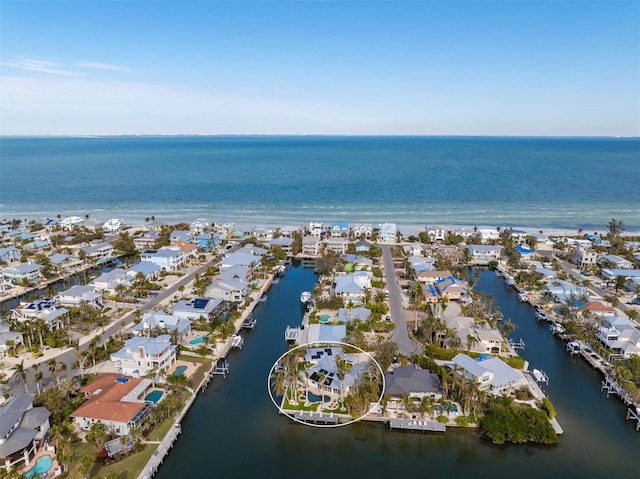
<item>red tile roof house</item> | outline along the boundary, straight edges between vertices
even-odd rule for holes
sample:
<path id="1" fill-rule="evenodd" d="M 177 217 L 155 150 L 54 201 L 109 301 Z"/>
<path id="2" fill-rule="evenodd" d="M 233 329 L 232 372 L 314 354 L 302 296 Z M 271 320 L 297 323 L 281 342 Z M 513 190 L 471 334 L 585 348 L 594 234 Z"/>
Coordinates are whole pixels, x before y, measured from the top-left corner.
<path id="1" fill-rule="evenodd" d="M 122 436 L 129 434 L 131 429 L 140 425 L 149 414 L 151 407 L 153 403 L 143 399 L 152 382 L 150 379 L 125 377 L 117 374 L 102 374 L 94 381 L 81 389 L 87 400 L 84 404 L 74 411 L 71 415 L 78 430 L 89 430 L 92 424 L 99 421 L 103 423 L 117 435 Z"/>

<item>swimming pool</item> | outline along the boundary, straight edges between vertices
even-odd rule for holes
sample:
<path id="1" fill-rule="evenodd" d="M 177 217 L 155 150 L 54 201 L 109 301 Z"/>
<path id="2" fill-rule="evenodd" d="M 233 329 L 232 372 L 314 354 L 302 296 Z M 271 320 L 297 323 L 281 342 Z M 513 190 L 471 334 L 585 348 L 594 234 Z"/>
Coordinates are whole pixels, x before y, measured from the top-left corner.
<path id="1" fill-rule="evenodd" d="M 330 316 L 327 314 L 321 314 L 320 317 L 319 322 L 324 324 L 329 322 Z"/>
<path id="2" fill-rule="evenodd" d="M 458 410 L 456 405 L 451 405 L 449 411 L 451 413 L 457 413 L 458 411 Z M 434 413 L 439 414 L 440 414 L 440 409 L 437 405 L 435 408 L 434 406 Z M 446 409 L 444 409 L 442 413 L 443 414 L 447 413 L 446 412 Z"/>
<path id="3" fill-rule="evenodd" d="M 203 343 L 205 338 L 209 336 L 207 335 L 203 335 L 195 339 L 189 341 L 190 346 L 191 345 L 195 345 Z"/>
<path id="4" fill-rule="evenodd" d="M 163 395 L 163 391 L 159 390 L 154 390 L 145 396 L 145 401 L 150 402 L 157 403 Z"/>
<path id="5" fill-rule="evenodd" d="M 181 365 L 182 366 L 178 366 L 172 374 L 174 376 L 182 376 L 186 370 L 187 368 L 187 366 Z"/>
<path id="6" fill-rule="evenodd" d="M 308 400 L 311 402 L 320 402 L 322 399 L 322 397 L 311 393 L 307 393 Z M 324 398 L 324 402 L 329 402 L 331 398 L 329 396 L 325 396 Z"/>
<path id="7" fill-rule="evenodd" d="M 24 473 L 24 477 L 28 479 L 34 479 L 43 476 L 52 468 L 53 464 L 52 457 L 48 455 L 44 455 L 37 459 L 35 466 Z"/>

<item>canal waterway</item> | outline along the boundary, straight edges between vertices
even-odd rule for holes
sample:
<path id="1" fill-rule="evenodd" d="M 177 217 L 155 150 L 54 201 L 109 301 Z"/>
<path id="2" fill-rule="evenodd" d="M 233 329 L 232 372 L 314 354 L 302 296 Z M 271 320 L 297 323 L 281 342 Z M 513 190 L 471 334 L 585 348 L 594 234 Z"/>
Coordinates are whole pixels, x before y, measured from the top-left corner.
<path id="1" fill-rule="evenodd" d="M 552 380 L 546 389 L 558 412 L 558 418 L 565 431 L 557 446 L 513 445 L 495 446 L 472 431 L 450 429 L 444 434 L 393 432 L 381 424 L 362 422 L 340 428 L 320 429 L 298 424 L 278 414 L 267 393 L 267 376 L 273 363 L 287 348 L 283 335 L 286 325 L 297 326 L 303 316 L 299 296 L 302 291 L 311 290 L 316 280 L 313 270 L 294 264 L 282 280 L 269 291 L 267 304 L 259 304 L 253 315 L 258 319 L 256 329 L 245 334 L 244 350 L 232 352 L 228 359 L 231 372 L 227 379 L 217 378 L 198 399 L 183 422 L 183 433 L 156 476 L 161 479 L 181 477 L 270 478 L 297 478 L 315 474 L 330 478 L 377 477 L 513 477 L 538 479 L 548 477 L 598 478 L 608 476 L 635 477 L 640 467 L 640 435 L 625 418 L 624 409 L 617 399 L 606 399 L 599 389 L 600 376 L 579 360 L 565 353 L 563 344 L 552 337 L 546 328 L 536 323 L 532 309 L 518 302 L 516 293 L 491 271 L 480 272 L 477 288 L 493 295 L 504 315 L 520 326 L 512 336 L 525 339 L 526 348 L 522 355 L 535 367 L 545 370 Z"/>

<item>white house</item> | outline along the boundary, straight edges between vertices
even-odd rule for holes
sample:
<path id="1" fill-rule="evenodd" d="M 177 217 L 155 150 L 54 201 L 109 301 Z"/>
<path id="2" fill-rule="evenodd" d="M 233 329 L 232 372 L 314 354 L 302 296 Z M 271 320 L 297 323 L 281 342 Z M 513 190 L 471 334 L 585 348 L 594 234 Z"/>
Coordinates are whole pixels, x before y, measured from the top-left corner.
<path id="1" fill-rule="evenodd" d="M 63 229 L 70 230 L 84 223 L 85 219 L 77 216 L 68 216 L 70 217 L 66 217 L 59 222 L 59 226 Z"/>
<path id="2" fill-rule="evenodd" d="M 165 332 L 170 335 L 175 332 L 177 338 L 176 340 L 178 344 L 191 332 L 191 321 L 180 317 L 176 315 L 170 315 L 160 312 L 156 313 L 148 313 L 144 314 L 140 322 L 131 329 L 136 336 L 151 336 L 157 332 Z"/>
<path id="3" fill-rule="evenodd" d="M 478 230 L 478 234 L 479 234 L 482 242 L 485 243 L 489 241 L 496 241 L 500 239 L 500 234 L 498 230 L 497 229 L 489 228 L 483 228 L 485 229 L 480 229 Z"/>
<path id="4" fill-rule="evenodd" d="M 489 359 L 479 360 L 475 360 L 463 353 L 456 355 L 453 359 L 455 374 L 461 374 L 467 379 L 476 382 L 481 390 L 486 390 L 496 395 L 499 395 L 520 389 L 528 386 L 528 382 L 522 372 L 511 367 L 499 358 L 493 357 Z"/>
<path id="5" fill-rule="evenodd" d="M 356 238 L 365 238 L 370 239 L 372 235 L 373 231 L 373 224 L 353 224 L 352 231 Z"/>
<path id="6" fill-rule="evenodd" d="M 322 235 L 324 229 L 323 227 L 323 223 L 321 222 L 310 222 L 309 227 L 309 235 L 318 237 Z"/>
<path id="7" fill-rule="evenodd" d="M 602 317 L 602 324 L 595 336 L 608 348 L 612 355 L 626 359 L 640 354 L 640 332 L 632 321 L 625 317 L 618 316 Z"/>
<path id="8" fill-rule="evenodd" d="M 76 285 L 64 291 L 59 292 L 54 298 L 57 305 L 71 307 L 78 307 L 83 305 L 87 305 L 99 308 L 104 307 L 104 304 L 102 294 L 96 290 L 93 286 L 88 285 L 84 286 L 80 285 Z"/>
<path id="9" fill-rule="evenodd" d="M 379 241 L 384 242 L 396 242 L 397 236 L 397 225 L 394 223 L 385 223 L 379 224 L 379 228 L 378 237 Z"/>
<path id="10" fill-rule="evenodd" d="M 319 250 L 320 244 L 319 236 L 304 236 L 302 239 L 302 250 L 301 252 L 305 255 L 319 255 Z"/>
<path id="11" fill-rule="evenodd" d="M 153 263 L 166 271 L 173 272 L 177 271 L 182 265 L 186 263 L 188 259 L 188 255 L 184 253 L 180 247 L 176 246 L 166 246 L 161 248 L 151 255 L 145 255 L 141 256 L 141 260 Z"/>
<path id="12" fill-rule="evenodd" d="M 122 349 L 110 355 L 110 359 L 119 373 L 129 376 L 138 377 L 144 376 L 153 371 L 155 372 L 166 371 L 176 360 L 176 346 L 172 344 L 170 335 L 164 334 L 154 338 L 148 337 L 135 337 L 127 340 Z"/>
<path id="13" fill-rule="evenodd" d="M 476 265 L 486 265 L 493 261 L 498 261 L 500 258 L 502 247 L 497 245 L 469 245 L 468 248 L 469 253 L 472 263 Z"/>
<path id="14" fill-rule="evenodd" d="M 446 239 L 448 231 L 445 227 L 441 226 L 427 226 L 425 229 L 426 233 L 432 241 L 443 241 Z"/>
<path id="15" fill-rule="evenodd" d="M 44 298 L 35 300 L 31 302 L 22 302 L 15 308 L 11 310 L 12 314 L 12 318 L 20 322 L 30 322 L 39 319 L 43 320 L 49 327 L 53 331 L 63 326 L 63 320 L 70 311 L 65 308 L 59 308 L 53 299 Z"/>
<path id="16" fill-rule="evenodd" d="M 2 270 L 2 276 L 12 283 L 16 285 L 26 280 L 30 284 L 37 283 L 40 279 L 42 266 L 36 263 L 25 263 Z"/>
<path id="17" fill-rule="evenodd" d="M 354 304 L 360 304 L 364 299 L 367 290 L 371 288 L 372 273 L 367 271 L 358 271 L 351 274 L 336 276 L 334 280 L 333 285 L 335 295 L 341 297 L 346 303 L 350 302 Z"/>
<path id="18" fill-rule="evenodd" d="M 613 254 L 609 254 L 601 257 L 596 261 L 600 264 L 609 268 L 616 269 L 633 269 L 634 265 L 633 262 L 619 256 Z"/>

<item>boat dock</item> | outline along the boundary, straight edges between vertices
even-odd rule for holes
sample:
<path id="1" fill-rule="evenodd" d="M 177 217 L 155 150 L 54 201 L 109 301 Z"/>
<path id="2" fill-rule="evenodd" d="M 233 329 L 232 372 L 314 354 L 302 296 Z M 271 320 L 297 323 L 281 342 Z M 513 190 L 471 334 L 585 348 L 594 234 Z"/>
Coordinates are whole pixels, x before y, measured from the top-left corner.
<path id="1" fill-rule="evenodd" d="M 396 429 L 414 431 L 446 432 L 446 425 L 436 421 L 418 420 L 411 419 L 391 418 L 389 421 L 389 425 L 392 430 Z"/>
<path id="2" fill-rule="evenodd" d="M 334 425 L 339 423 L 339 417 L 331 413 L 327 414 L 327 413 L 308 411 L 297 411 L 293 417 L 297 420 L 304 422 L 310 422 L 318 424 L 334 424 Z"/>
<path id="3" fill-rule="evenodd" d="M 254 329 L 255 326 L 257 321 L 256 320 L 255 318 L 251 317 L 246 317 L 242 324 L 242 328 L 245 329 Z"/>
<path id="4" fill-rule="evenodd" d="M 285 331 L 285 341 L 289 342 L 292 341 L 294 342 L 297 341 L 301 331 L 302 330 L 298 327 L 293 328 L 289 326 L 288 325 Z"/>

